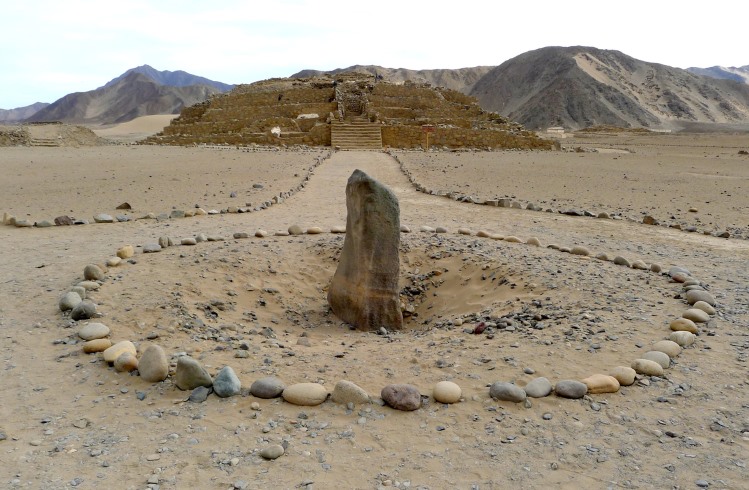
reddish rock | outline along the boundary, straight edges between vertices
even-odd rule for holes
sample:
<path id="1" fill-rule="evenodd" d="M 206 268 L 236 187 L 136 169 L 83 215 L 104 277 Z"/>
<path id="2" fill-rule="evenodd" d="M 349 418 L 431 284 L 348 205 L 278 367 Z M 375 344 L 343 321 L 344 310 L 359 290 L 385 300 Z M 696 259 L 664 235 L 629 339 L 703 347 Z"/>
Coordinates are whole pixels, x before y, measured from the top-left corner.
<path id="1" fill-rule="evenodd" d="M 421 394 L 415 386 L 408 384 L 392 384 L 384 387 L 381 392 L 381 397 L 387 405 L 395 409 L 405 411 L 411 411 L 416 410 L 421 407 Z"/>

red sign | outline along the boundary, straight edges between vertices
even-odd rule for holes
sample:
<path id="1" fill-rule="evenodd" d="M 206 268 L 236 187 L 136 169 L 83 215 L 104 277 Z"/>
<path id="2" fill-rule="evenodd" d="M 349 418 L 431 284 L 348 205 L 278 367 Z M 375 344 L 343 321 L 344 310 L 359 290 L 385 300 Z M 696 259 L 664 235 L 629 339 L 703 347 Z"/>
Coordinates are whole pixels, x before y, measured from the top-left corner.
<path id="1" fill-rule="evenodd" d="M 435 129 L 436 129 L 434 125 L 422 125 L 422 128 L 423 132 L 427 133 L 431 133 L 435 131 Z"/>

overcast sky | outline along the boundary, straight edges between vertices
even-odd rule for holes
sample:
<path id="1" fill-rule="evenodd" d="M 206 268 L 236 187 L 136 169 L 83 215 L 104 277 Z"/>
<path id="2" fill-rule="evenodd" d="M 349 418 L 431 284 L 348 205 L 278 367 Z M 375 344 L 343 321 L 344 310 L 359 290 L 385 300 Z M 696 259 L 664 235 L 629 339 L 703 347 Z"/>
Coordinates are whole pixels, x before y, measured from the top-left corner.
<path id="1" fill-rule="evenodd" d="M 394 68 L 426 69 L 497 65 L 524 52 L 547 46 L 583 45 L 618 50 L 638 59 L 679 67 L 738 66 L 749 65 L 747 23 L 749 4 L 745 0 L 679 1 L 664 0 L 594 1 L 506 1 L 308 0 L 151 0 L 12 0 L 4 3 L 0 17 L 0 108 L 9 109 L 38 102 L 52 102 L 69 93 L 95 89 L 129 69 L 146 63 L 159 70 L 181 70 L 226 83 L 248 83 L 272 77 L 284 77 L 305 68 L 328 70 L 358 64 L 373 64 Z"/>

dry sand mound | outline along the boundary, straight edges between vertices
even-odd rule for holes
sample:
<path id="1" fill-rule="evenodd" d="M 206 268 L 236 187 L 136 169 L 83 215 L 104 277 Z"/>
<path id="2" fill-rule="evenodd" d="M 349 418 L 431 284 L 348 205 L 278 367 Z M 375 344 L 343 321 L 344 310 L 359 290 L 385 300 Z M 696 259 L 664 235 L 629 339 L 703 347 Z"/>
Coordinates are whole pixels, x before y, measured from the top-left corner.
<path id="1" fill-rule="evenodd" d="M 98 136 L 114 141 L 124 143 L 129 143 L 137 141 L 153 135 L 159 132 L 171 122 L 178 114 L 162 114 L 156 115 L 142 116 L 120 124 L 98 128 L 93 128 L 93 130 Z"/>

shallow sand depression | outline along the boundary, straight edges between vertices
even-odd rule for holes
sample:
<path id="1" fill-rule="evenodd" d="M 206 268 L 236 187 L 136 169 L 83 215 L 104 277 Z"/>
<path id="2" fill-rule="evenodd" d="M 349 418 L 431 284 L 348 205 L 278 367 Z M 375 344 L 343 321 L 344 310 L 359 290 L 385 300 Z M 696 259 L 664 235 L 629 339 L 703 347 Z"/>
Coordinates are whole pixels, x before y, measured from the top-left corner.
<path id="1" fill-rule="evenodd" d="M 392 157 L 379 153 L 338 152 L 315 169 L 306 187 L 281 203 L 259 212 L 43 229 L 1 228 L 4 258 L 0 279 L 8 295 L 0 310 L 5 337 L 1 347 L 8 375 L 0 432 L 7 435 L 0 460 L 18 486 L 57 488 L 111 485 L 142 489 L 155 481 L 163 488 L 298 488 L 328 486 L 339 488 L 507 488 L 692 487 L 703 480 L 713 488 L 740 488 L 745 480 L 749 411 L 741 395 L 749 382 L 745 365 L 749 248 L 744 240 L 728 240 L 628 222 L 465 204 L 416 192 Z M 412 383 L 426 396 L 423 408 L 408 414 L 375 404 L 350 408 L 329 402 L 313 408 L 244 395 L 194 404 L 168 380 L 154 385 L 111 369 L 95 356 L 82 354 L 74 325 L 57 311 L 57 297 L 81 278 L 84 265 L 103 262 L 125 243 L 137 246 L 133 262 L 110 268 L 94 298 L 114 339 L 162 345 L 170 357 L 186 351 L 213 373 L 225 365 L 233 366 L 245 388 L 261 376 L 276 375 L 287 383 L 320 382 L 330 390 L 341 379 L 353 380 L 375 398 L 387 383 Z M 344 184 L 355 167 L 391 186 L 401 202 L 401 221 L 413 231 L 401 235 L 401 298 L 414 310 L 402 332 L 372 333 L 352 331 L 328 311 L 324 297 L 344 237 L 336 234 L 272 236 L 293 224 L 328 229 L 345 223 Z M 598 253 L 689 269 L 718 300 L 718 314 L 701 329 L 697 342 L 678 356 L 664 377 L 646 378 L 615 393 L 568 401 L 554 396 L 532 400 L 531 406 L 491 400 L 487 387 L 497 381 L 513 381 L 521 387 L 533 378 L 578 379 L 630 362 L 669 333 L 668 323 L 686 309 L 681 285 L 660 274 L 546 248 L 550 244 L 570 248 L 578 244 Z M 264 154 L 248 154 L 235 150 L 141 148 L 128 152 L 103 148 L 100 160 L 111 165 L 116 178 L 101 181 L 101 195 L 117 194 L 117 168 L 127 167 L 129 155 L 168 155 L 151 160 L 161 175 L 180 172 L 176 162 L 186 157 L 204 166 L 241 158 L 244 176 L 233 176 L 225 185 L 240 194 L 257 182 L 270 182 L 288 175 L 281 192 L 299 183 L 321 152 L 280 152 L 285 166 L 265 166 Z M 82 215 L 110 210 L 81 206 L 71 194 L 37 194 L 35 210 L 48 219 L 80 206 Z M 206 192 L 191 185 L 157 178 L 153 191 L 182 199 L 172 204 L 166 198 L 163 211 L 188 205 Z M 142 246 L 164 236 L 180 239 L 202 233 L 225 240 L 168 248 L 156 254 L 141 254 Z M 463 402 L 441 405 L 429 397 L 435 382 L 452 380 L 463 388 Z M 542 247 L 476 237 L 479 230 L 526 239 L 537 236 Z M 264 462 L 258 451 L 280 442 L 288 446 L 282 458 Z M 11 183 L 3 200 L 29 207 L 27 195 Z M 54 154 L 28 149 L 28 159 L 54 161 Z M 553 180 L 536 194 L 560 198 Z M 447 227 L 445 234 L 419 232 L 421 225 Z M 471 333 L 482 320 L 498 324 L 478 335 Z M 256 229 L 268 230 L 271 237 L 253 238 Z M 427 185 L 427 172 L 411 171 Z M 472 236 L 457 234 L 460 227 L 472 229 Z M 474 182 L 469 172 L 458 182 Z M 232 238 L 241 231 L 252 238 Z M 231 197 L 215 207 L 232 205 Z"/>

